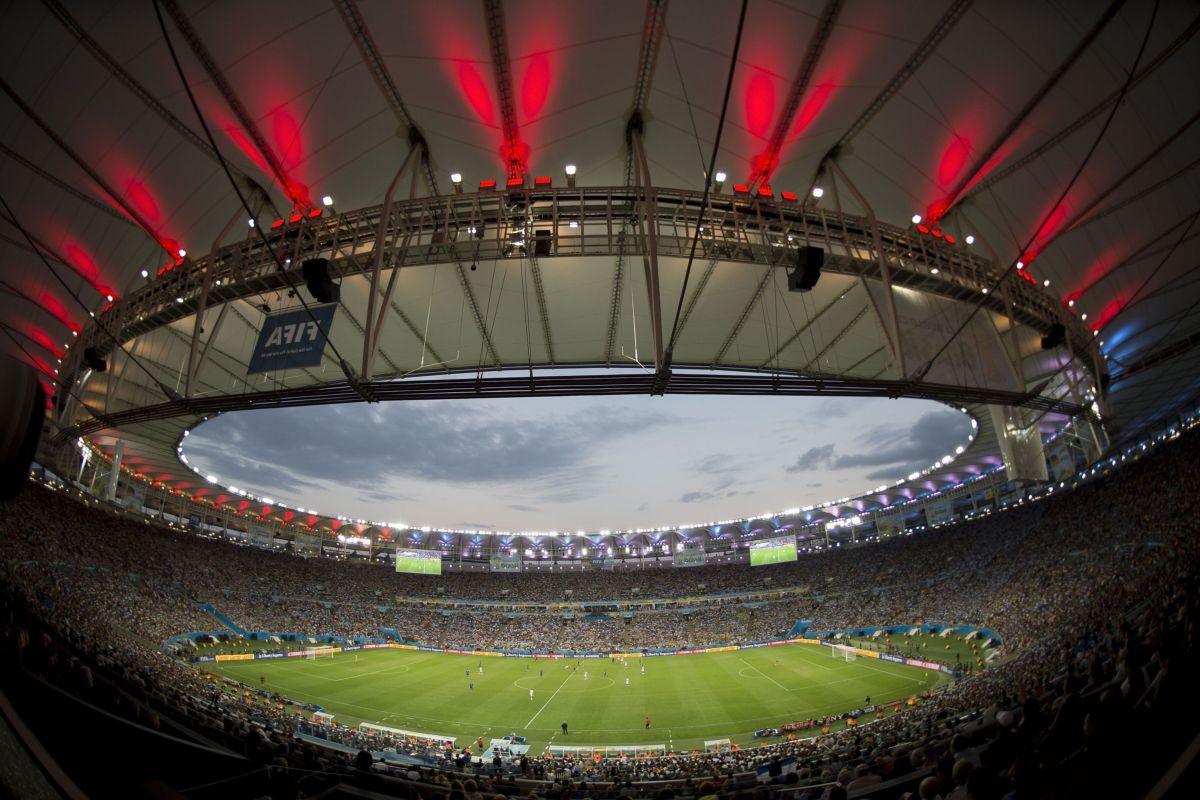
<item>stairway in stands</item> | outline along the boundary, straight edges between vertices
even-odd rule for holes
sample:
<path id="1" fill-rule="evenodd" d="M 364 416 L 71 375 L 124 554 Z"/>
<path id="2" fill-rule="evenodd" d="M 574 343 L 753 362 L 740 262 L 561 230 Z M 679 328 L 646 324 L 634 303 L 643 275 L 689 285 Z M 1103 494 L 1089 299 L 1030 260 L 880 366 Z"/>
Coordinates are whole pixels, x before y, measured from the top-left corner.
<path id="1" fill-rule="evenodd" d="M 243 636 L 248 632 L 209 603 L 198 603 L 197 610 L 211 615 L 221 627 L 239 636 Z"/>

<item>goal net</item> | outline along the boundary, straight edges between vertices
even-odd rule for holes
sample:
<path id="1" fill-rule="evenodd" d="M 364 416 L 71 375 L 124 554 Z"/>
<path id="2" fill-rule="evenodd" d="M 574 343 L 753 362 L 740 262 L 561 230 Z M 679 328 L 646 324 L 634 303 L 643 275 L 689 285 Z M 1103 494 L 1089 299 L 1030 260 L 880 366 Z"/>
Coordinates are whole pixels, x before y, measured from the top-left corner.
<path id="1" fill-rule="evenodd" d="M 843 645 L 833 645 L 831 649 L 831 654 L 834 659 L 841 658 L 848 662 L 856 660 L 857 656 L 856 650 L 853 646 Z"/>
<path id="2" fill-rule="evenodd" d="M 305 657 L 309 660 L 314 660 L 319 657 L 331 657 L 336 653 L 340 651 L 340 649 L 336 647 L 316 647 L 308 650 Z"/>

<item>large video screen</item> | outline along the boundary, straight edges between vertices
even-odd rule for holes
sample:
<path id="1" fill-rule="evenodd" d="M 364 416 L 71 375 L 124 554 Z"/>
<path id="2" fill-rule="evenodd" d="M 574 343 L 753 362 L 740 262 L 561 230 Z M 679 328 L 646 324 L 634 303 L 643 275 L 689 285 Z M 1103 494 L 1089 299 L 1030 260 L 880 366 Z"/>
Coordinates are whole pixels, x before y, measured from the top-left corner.
<path id="1" fill-rule="evenodd" d="M 752 566 L 761 566 L 789 562 L 797 560 L 797 548 L 794 536 L 790 536 L 750 542 L 750 561 Z"/>
<path id="2" fill-rule="evenodd" d="M 396 572 L 441 575 L 441 552 L 434 550 L 406 549 L 397 549 L 396 554 L 396 561 L 395 568 Z"/>

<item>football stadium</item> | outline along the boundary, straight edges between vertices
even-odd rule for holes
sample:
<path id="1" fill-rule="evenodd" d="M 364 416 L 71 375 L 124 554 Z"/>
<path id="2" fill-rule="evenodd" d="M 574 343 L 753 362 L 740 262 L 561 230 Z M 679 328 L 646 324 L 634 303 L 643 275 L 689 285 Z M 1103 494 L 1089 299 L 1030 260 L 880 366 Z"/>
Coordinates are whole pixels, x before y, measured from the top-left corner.
<path id="1" fill-rule="evenodd" d="M 878 800 L 1200 796 L 1200 728 L 1191 678 L 1200 662 L 1200 493 L 1190 484 L 1200 460 L 1200 133 L 1200 13 L 1194 3 L 805 0 L 517 0 L 229 2 L 41 0 L 3 8 L 0 147 L 0 521 L 0 794 L 13 797 L 402 798 L 409 800 Z"/>

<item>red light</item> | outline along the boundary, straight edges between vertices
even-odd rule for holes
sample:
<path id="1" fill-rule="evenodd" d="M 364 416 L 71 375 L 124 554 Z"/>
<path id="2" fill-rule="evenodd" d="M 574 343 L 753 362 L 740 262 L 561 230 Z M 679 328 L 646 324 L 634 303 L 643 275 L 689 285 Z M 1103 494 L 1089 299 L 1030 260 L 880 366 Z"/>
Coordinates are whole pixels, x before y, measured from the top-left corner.
<path id="1" fill-rule="evenodd" d="M 289 223 L 296 223 L 302 219 L 302 215 L 298 213 L 293 213 L 289 218 Z"/>
<path id="2" fill-rule="evenodd" d="M 548 187 L 552 185 L 551 176 L 540 176 L 535 178 L 534 182 L 535 186 L 544 186 Z"/>
<path id="3" fill-rule="evenodd" d="M 734 193 L 737 194 L 745 195 L 749 194 L 749 186 L 742 184 L 735 184 L 733 187 Z"/>
<path id="4" fill-rule="evenodd" d="M 507 179 L 506 184 L 509 188 L 518 187 L 523 187 L 524 183 L 524 179 L 520 177 L 514 177 Z"/>
<path id="5" fill-rule="evenodd" d="M 486 180 L 479 183 L 479 190 L 494 190 L 496 187 L 496 180 Z"/>
<path id="6" fill-rule="evenodd" d="M 310 218 L 315 218 L 321 216 L 323 210 L 319 208 L 315 208 L 309 212 L 307 216 Z"/>
<path id="7" fill-rule="evenodd" d="M 772 189 L 769 184 L 762 184 L 758 190 L 758 195 L 761 197 L 766 197 L 768 198 L 773 197 L 773 193 Z"/>
<path id="8" fill-rule="evenodd" d="M 942 238 L 942 232 L 938 229 L 934 228 L 931 232 L 932 235 L 936 238 Z"/>
<path id="9" fill-rule="evenodd" d="M 281 227 L 284 223 L 284 219 L 278 219 L 272 223 L 271 228 L 274 229 Z"/>
<path id="10" fill-rule="evenodd" d="M 926 234 L 930 234 L 930 228 L 922 224 L 917 225 L 917 230 L 922 233 Z"/>
<path id="11" fill-rule="evenodd" d="M 946 234 L 944 238 L 947 243 L 955 245 L 956 241 L 952 235 Z"/>
<path id="12" fill-rule="evenodd" d="M 788 191 L 782 191 L 780 196 L 784 201 L 793 202 L 797 202 L 798 198 L 796 194 L 792 192 Z"/>

